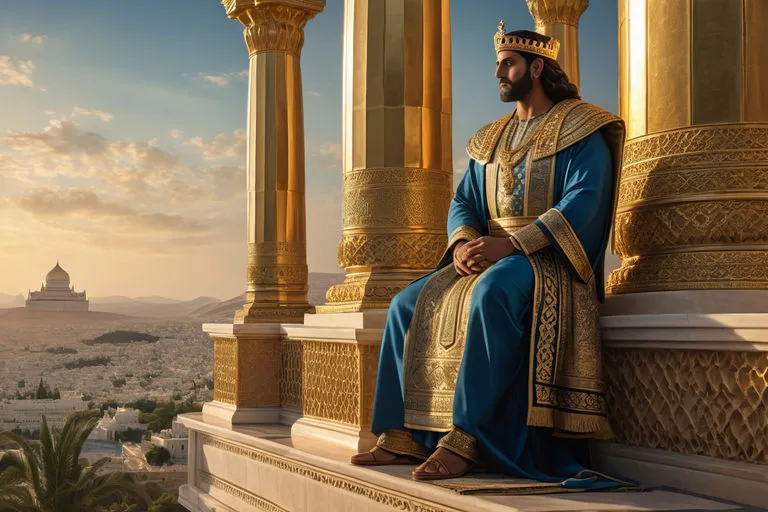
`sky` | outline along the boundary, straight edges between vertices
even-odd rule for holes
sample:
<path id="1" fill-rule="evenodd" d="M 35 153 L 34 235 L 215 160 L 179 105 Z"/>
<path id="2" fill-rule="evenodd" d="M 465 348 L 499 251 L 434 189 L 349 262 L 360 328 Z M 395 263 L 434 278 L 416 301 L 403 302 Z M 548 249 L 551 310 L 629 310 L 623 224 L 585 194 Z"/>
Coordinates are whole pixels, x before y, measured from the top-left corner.
<path id="1" fill-rule="evenodd" d="M 246 283 L 245 135 L 248 56 L 239 22 L 230 20 L 216 0 L 100 1 L 26 0 L 0 3 L 0 293 L 17 294 L 37 289 L 57 260 L 69 273 L 76 291 L 86 290 L 89 297 L 158 295 L 178 299 L 210 296 L 227 299 L 243 293 Z M 343 0 L 326 0 L 326 9 L 307 24 L 301 60 L 304 94 L 308 263 L 310 272 L 343 272 L 336 263 L 336 247 L 341 237 L 342 44 Z M 509 30 L 534 28 L 525 0 L 452 0 L 453 139 L 455 175 L 459 179 L 467 163 L 465 142 L 479 127 L 509 112 L 510 105 L 499 102 L 492 39 L 501 18 Z M 592 0 L 580 23 L 581 94 L 585 100 L 617 113 L 617 13 L 615 0 Z"/>

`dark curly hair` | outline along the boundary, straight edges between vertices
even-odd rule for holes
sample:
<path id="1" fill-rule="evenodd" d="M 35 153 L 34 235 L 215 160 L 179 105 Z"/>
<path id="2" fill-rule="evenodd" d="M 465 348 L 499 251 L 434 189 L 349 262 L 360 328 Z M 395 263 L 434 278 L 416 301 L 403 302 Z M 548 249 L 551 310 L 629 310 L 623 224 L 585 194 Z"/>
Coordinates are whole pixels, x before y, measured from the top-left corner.
<path id="1" fill-rule="evenodd" d="M 570 82 L 566 73 L 555 60 L 538 55 L 521 51 L 517 51 L 526 61 L 529 66 L 537 58 L 542 58 L 544 65 L 540 79 L 545 92 L 550 99 L 556 103 L 566 99 L 581 99 L 578 87 L 574 84 Z M 530 31 L 524 30 L 519 30 L 505 34 L 532 39 L 545 43 L 552 39 L 545 35 Z"/>

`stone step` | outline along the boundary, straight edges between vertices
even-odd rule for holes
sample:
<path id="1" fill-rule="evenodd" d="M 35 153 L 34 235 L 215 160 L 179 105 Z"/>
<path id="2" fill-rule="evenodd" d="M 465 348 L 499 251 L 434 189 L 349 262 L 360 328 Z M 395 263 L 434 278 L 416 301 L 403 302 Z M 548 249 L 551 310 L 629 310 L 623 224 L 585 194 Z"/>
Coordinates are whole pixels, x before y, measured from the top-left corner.
<path id="1" fill-rule="evenodd" d="M 709 511 L 719 510 L 740 511 L 755 510 L 738 505 L 669 489 L 658 489 L 647 492 L 602 492 L 515 496 L 483 495 L 467 496 L 427 483 L 413 481 L 410 476 L 411 466 L 368 468 L 354 466 L 322 446 L 300 450 L 293 447 L 288 426 L 274 424 L 225 426 L 204 422 L 200 413 L 182 415 L 183 424 L 190 430 L 190 474 L 193 479 L 180 489 L 180 502 L 192 512 L 229 511 L 245 512 L 261 510 L 300 512 L 381 512 L 395 510 L 426 512 L 512 512 L 621 511 Z"/>

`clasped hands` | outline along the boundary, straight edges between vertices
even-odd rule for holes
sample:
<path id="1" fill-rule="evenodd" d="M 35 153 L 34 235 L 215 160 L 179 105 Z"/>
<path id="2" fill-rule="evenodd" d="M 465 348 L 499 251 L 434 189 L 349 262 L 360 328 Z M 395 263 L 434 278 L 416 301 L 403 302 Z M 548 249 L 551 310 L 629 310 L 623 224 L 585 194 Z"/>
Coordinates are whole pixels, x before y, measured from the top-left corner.
<path id="1" fill-rule="evenodd" d="M 455 247 L 453 253 L 453 260 L 455 269 L 459 275 L 464 276 L 483 272 L 494 263 L 511 254 L 516 250 L 511 240 L 507 237 L 483 236 L 468 242 L 459 242 Z"/>

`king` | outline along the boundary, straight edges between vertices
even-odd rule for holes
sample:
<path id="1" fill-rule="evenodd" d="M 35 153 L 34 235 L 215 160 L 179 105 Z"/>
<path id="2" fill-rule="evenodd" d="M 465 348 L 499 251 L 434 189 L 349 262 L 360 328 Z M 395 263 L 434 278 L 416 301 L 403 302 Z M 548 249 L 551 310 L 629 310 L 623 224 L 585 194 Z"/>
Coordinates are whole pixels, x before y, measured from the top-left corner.
<path id="1" fill-rule="evenodd" d="M 494 37 L 501 102 L 517 104 L 512 112 L 478 130 L 466 145 L 470 161 L 449 208 L 447 250 L 435 270 L 410 284 L 391 300 L 382 342 L 371 429 L 379 438 L 373 450 L 353 456 L 353 465 L 421 464 L 411 473 L 416 480 L 454 478 L 476 470 L 499 472 L 516 477 L 583 487 L 610 485 L 610 479 L 589 472 L 587 439 L 611 437 L 606 411 L 599 331 L 598 302 L 604 300 L 603 260 L 610 233 L 625 133 L 622 119 L 580 99 L 579 92 L 556 61 L 560 42 L 547 36 L 524 30 L 505 33 L 503 21 Z"/>

